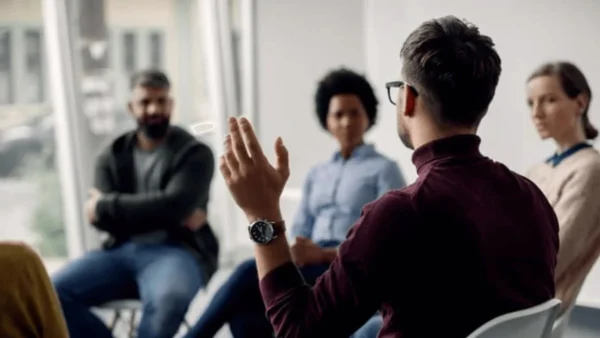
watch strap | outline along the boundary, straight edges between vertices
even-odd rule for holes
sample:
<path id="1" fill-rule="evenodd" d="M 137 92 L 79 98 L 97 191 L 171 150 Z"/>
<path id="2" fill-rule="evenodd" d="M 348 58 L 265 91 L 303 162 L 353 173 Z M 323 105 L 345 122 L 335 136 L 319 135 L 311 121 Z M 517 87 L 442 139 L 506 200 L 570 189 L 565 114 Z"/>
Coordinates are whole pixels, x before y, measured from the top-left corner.
<path id="1" fill-rule="evenodd" d="M 279 236 L 285 233 L 286 231 L 286 225 L 284 220 L 280 220 L 282 221 L 269 221 L 269 222 L 273 227 L 274 232 L 274 236 Z"/>

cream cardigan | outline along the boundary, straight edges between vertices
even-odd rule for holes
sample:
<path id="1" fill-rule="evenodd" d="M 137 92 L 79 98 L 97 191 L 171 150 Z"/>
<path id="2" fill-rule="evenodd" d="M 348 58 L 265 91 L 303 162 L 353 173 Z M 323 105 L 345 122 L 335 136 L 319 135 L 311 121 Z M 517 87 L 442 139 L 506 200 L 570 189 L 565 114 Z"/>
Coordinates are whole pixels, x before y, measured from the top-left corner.
<path id="1" fill-rule="evenodd" d="M 569 309 L 574 303 L 585 278 L 594 264 L 600 253 L 600 154 L 593 148 L 584 148 L 566 158 L 555 167 L 545 163 L 541 163 L 533 167 L 526 175 L 535 182 L 546 196 L 553 207 L 558 218 L 560 229 L 560 246 L 557 265 L 555 271 L 556 297 L 563 302 L 563 310 Z"/>

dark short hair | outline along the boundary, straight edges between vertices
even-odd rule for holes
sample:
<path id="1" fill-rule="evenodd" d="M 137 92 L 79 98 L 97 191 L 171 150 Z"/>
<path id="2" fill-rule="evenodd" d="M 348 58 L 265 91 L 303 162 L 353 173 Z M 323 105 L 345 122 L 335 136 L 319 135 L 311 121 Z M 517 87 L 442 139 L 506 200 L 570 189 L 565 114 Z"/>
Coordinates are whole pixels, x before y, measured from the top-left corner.
<path id="1" fill-rule="evenodd" d="M 589 120 L 588 113 L 592 97 L 592 92 L 588 82 L 581 70 L 577 66 L 572 63 L 564 61 L 545 63 L 533 72 L 528 79 L 528 82 L 535 78 L 542 76 L 557 76 L 565 93 L 569 98 L 573 99 L 582 94 L 586 97 L 588 101 L 586 106 L 582 115 L 582 121 L 586 138 L 589 139 L 595 139 L 598 135 L 598 130 L 593 126 Z"/>
<path id="2" fill-rule="evenodd" d="M 315 95 L 316 112 L 320 123 L 323 128 L 327 131 L 327 117 L 331 98 L 337 95 L 344 94 L 352 94 L 357 96 L 365 109 L 369 122 L 369 128 L 376 123 L 378 101 L 371 86 L 365 77 L 351 70 L 344 68 L 341 68 L 330 71 L 319 83 Z"/>
<path id="3" fill-rule="evenodd" d="M 403 44 L 400 54 L 403 64 L 403 72 L 407 82 L 415 88 L 437 124 L 445 126 L 477 126 L 486 113 L 495 93 L 501 71 L 501 60 L 494 47 L 494 43 L 490 37 L 481 34 L 475 25 L 452 16 L 446 16 L 425 22 L 410 34 Z"/>
<path id="4" fill-rule="evenodd" d="M 130 85 L 130 89 L 132 90 L 138 86 L 145 87 L 160 89 L 170 89 L 170 82 L 166 74 L 161 71 L 154 69 L 146 69 L 144 70 L 137 71 L 131 76 Z"/>

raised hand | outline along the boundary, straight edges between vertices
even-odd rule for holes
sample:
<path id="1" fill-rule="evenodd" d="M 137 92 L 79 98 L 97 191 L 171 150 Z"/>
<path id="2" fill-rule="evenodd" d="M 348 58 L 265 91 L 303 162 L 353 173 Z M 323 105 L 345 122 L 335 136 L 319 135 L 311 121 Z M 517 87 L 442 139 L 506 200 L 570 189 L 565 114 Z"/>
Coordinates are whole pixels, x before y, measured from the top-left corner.
<path id="1" fill-rule="evenodd" d="M 240 208 L 245 212 L 249 219 L 263 218 L 277 221 L 279 216 L 279 200 L 290 173 L 288 153 L 280 137 L 275 141 L 276 165 L 274 166 L 269 163 L 264 154 L 252 126 L 248 120 L 244 118 L 239 119 L 231 117 L 229 121 L 229 132 L 225 140 L 225 153 L 220 159 L 220 170 L 233 197 Z"/>

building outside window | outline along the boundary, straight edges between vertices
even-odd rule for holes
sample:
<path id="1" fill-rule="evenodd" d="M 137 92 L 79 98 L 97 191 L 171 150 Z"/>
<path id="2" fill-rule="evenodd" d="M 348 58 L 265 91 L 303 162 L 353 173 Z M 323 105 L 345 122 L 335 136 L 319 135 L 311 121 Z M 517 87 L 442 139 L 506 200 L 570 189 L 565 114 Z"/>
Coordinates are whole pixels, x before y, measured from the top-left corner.
<path id="1" fill-rule="evenodd" d="M 41 32 L 38 30 L 30 29 L 25 32 L 25 78 L 24 99 L 26 103 L 42 103 L 44 100 L 44 73 L 42 61 L 42 48 L 43 44 Z"/>
<path id="2" fill-rule="evenodd" d="M 137 36 L 132 32 L 127 32 L 122 35 L 123 47 L 123 67 L 126 72 L 131 74 L 137 70 L 137 57 L 138 53 L 137 46 Z"/>
<path id="3" fill-rule="evenodd" d="M 154 32 L 155 33 L 150 33 L 149 39 L 150 41 L 149 45 L 150 47 L 149 56 L 150 54 L 150 67 L 157 69 L 163 69 L 164 65 L 163 57 L 164 47 L 163 38 L 162 34 Z"/>
<path id="4" fill-rule="evenodd" d="M 12 56 L 13 49 L 12 40 L 12 33 L 10 29 L 5 27 L 6 28 L 0 28 L 0 105 L 7 105 L 13 103 L 14 98 L 13 89 L 13 79 Z"/>

